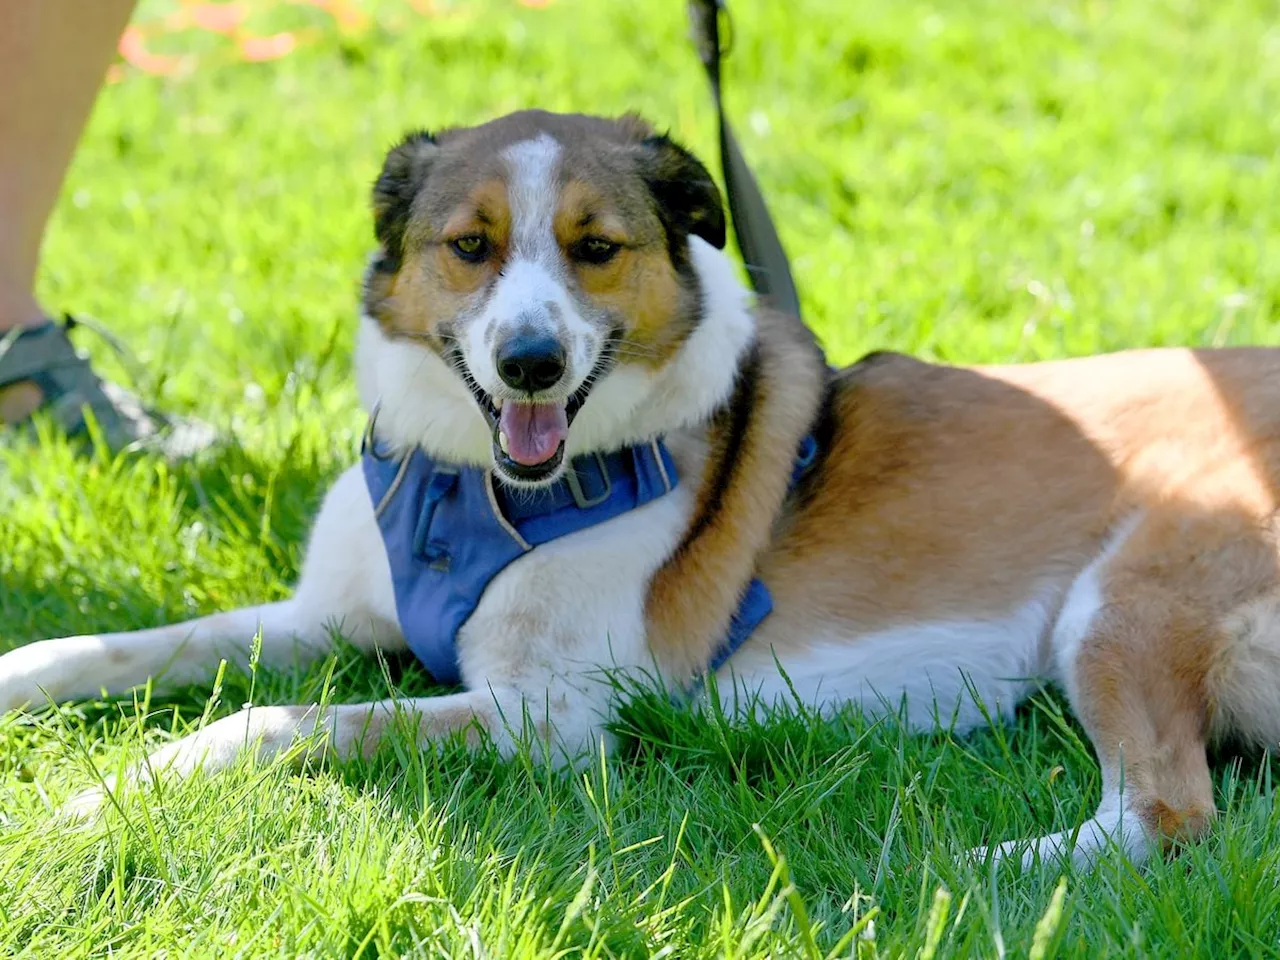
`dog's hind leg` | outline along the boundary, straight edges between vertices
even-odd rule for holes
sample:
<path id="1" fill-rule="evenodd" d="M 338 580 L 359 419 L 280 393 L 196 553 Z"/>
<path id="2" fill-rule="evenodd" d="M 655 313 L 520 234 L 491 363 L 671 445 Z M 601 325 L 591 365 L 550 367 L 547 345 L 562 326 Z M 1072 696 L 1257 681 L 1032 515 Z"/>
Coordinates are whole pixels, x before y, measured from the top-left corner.
<path id="1" fill-rule="evenodd" d="M 1077 643 L 1068 642 L 1055 650 L 1072 706 L 1092 741 L 1101 766 L 1101 800 L 1093 818 L 1080 827 L 1025 842 L 1004 843 L 996 851 L 1001 858 L 1022 856 L 1023 867 L 1069 854 L 1078 866 L 1090 867 L 1111 839 L 1139 864 L 1155 849 L 1200 836 L 1216 814 L 1206 751 L 1211 703 L 1206 685 L 1210 664 L 1220 641 L 1213 623 L 1172 591 L 1160 585 L 1127 579 L 1116 600 L 1098 604 Z M 1060 630 L 1054 644 L 1064 639 Z"/>
<path id="2" fill-rule="evenodd" d="M 341 476 L 326 498 L 316 522 L 303 572 L 296 594 L 289 600 L 212 615 L 183 623 L 130 632 L 68 637 L 33 643 L 0 656 L 0 711 L 98 695 L 100 691 L 115 695 L 152 679 L 157 691 L 212 680 L 221 660 L 245 665 L 257 636 L 261 631 L 260 663 L 275 668 L 316 660 L 330 650 L 334 630 L 358 647 L 399 649 L 403 643 L 396 620 L 390 573 L 359 466 Z"/>

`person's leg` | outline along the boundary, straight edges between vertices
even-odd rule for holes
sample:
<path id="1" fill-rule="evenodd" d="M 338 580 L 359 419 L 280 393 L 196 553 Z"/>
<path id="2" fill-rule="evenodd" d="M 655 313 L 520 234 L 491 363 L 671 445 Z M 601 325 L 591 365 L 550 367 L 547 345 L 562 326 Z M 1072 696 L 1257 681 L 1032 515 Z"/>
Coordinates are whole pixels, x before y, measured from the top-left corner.
<path id="1" fill-rule="evenodd" d="M 0 3 L 0 152 L 0 337 L 14 328 L 42 323 L 44 319 L 34 299 L 34 282 L 44 231 L 71 159 L 120 36 L 135 4 L 132 0 L 5 0 Z M 0 420 L 12 422 L 28 415 L 42 400 L 41 390 L 28 381 L 0 389 Z"/>
<path id="2" fill-rule="evenodd" d="M 86 412 L 91 412 L 104 440 L 113 450 L 139 445 L 170 456 L 185 456 L 206 448 L 217 440 L 215 432 L 197 420 L 173 418 L 146 408 L 136 396 L 100 379 L 67 337 L 70 326 L 49 324 L 34 297 L 35 278 L 47 223 L 120 35 L 134 7 L 134 0 L 0 0 L 0 425 L 18 423 L 37 410 L 47 411 L 64 431 L 75 436 L 87 431 Z"/>

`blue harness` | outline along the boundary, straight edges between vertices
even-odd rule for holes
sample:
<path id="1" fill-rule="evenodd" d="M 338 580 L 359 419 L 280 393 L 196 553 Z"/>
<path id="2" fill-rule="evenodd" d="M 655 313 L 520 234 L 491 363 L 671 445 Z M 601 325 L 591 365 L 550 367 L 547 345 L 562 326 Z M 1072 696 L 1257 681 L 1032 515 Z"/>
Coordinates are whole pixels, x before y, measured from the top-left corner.
<path id="1" fill-rule="evenodd" d="M 437 462 L 419 448 L 399 461 L 380 456 L 371 437 L 362 456 L 363 470 L 391 569 L 398 619 L 409 648 L 440 684 L 457 685 L 461 679 L 456 650 L 457 632 L 476 609 L 487 586 L 510 563 L 537 546 L 606 521 L 669 493 L 679 483 L 675 464 L 660 439 L 605 455 L 589 454 L 574 459 L 559 482 L 532 490 L 513 490 L 495 482 L 487 469 Z M 773 610 L 771 594 L 763 582 L 753 578 L 733 616 L 726 639 L 708 664 L 710 673 L 719 669 Z M 811 435 L 802 443 L 792 480 L 793 485 L 810 468 L 817 456 L 817 442 Z"/>

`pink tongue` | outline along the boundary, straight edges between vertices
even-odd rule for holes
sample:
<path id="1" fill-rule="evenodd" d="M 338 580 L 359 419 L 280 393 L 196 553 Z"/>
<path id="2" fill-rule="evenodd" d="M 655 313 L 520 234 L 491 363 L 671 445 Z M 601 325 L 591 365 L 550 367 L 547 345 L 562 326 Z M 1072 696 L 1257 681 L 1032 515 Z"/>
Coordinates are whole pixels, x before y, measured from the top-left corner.
<path id="1" fill-rule="evenodd" d="M 546 404 L 524 403 L 507 401 L 502 406 L 499 426 L 507 441 L 507 455 L 516 462 L 525 466 L 534 466 L 544 463 L 552 458 L 567 435 L 568 425 L 565 404 Z"/>

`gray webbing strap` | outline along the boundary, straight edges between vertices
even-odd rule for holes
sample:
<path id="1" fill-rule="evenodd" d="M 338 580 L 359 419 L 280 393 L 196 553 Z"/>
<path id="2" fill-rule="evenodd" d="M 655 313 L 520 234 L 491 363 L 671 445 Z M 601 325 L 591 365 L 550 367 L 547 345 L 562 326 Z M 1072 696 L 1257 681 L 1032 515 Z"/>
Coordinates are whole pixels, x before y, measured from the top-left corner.
<path id="1" fill-rule="evenodd" d="M 801 317 L 800 302 L 787 257 L 757 183 L 733 134 L 724 109 L 721 79 L 721 59 L 728 51 L 722 46 L 720 13 L 727 12 L 725 0 L 688 0 L 694 39 L 710 83 L 718 116 L 721 160 L 729 210 L 736 239 L 747 268 L 751 284 L 759 296 L 773 308 Z"/>

